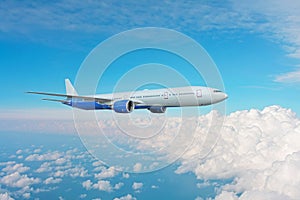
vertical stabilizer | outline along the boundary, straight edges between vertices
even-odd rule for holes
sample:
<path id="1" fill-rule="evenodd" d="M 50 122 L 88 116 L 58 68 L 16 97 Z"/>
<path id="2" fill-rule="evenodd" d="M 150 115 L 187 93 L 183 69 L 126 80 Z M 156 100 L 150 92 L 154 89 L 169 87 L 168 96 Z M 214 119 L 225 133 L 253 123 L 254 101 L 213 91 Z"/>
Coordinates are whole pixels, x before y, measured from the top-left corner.
<path id="1" fill-rule="evenodd" d="M 66 93 L 67 95 L 71 95 L 78 96 L 78 94 L 72 84 L 69 79 L 65 79 Z"/>

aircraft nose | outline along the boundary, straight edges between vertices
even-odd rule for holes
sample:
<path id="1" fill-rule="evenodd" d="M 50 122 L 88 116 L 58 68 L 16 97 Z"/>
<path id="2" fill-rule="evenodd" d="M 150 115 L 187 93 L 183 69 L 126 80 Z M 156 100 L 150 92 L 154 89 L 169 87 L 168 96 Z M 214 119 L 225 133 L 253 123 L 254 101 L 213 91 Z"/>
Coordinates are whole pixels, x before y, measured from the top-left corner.
<path id="1" fill-rule="evenodd" d="M 228 97 L 229 96 L 225 93 L 223 93 L 224 97 L 224 99 L 227 99 Z"/>

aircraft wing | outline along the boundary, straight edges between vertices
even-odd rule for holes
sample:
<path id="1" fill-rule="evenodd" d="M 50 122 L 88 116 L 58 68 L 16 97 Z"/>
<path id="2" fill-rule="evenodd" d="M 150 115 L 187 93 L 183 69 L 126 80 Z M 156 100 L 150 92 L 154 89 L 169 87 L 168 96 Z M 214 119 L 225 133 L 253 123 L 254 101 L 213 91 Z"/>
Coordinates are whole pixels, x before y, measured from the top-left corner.
<path id="1" fill-rule="evenodd" d="M 36 94 L 45 95 L 61 97 L 72 98 L 79 99 L 87 101 L 94 101 L 100 103 L 108 104 L 112 103 L 113 99 L 107 98 L 101 98 L 89 96 L 74 95 L 68 94 L 49 93 L 43 92 L 36 92 L 30 91 L 25 93 Z M 51 99 L 45 98 L 41 100 L 54 101 L 63 103 L 68 102 L 67 100 L 63 100 Z M 139 100 L 131 100 L 136 104 L 142 104 L 145 103 Z"/>
<path id="2" fill-rule="evenodd" d="M 100 98 L 89 96 L 72 95 L 68 94 L 60 94 L 54 93 L 38 92 L 34 92 L 30 91 L 26 93 L 34 94 L 47 95 L 52 96 L 63 97 L 72 98 L 81 99 L 89 101 L 95 101 L 101 103 L 107 103 L 112 101 L 112 99 L 106 98 Z M 56 101 L 64 102 L 64 100 L 55 100 Z M 46 100 L 51 100 L 49 99 L 43 99 Z M 51 99 L 53 102 L 54 100 L 55 99 Z"/>

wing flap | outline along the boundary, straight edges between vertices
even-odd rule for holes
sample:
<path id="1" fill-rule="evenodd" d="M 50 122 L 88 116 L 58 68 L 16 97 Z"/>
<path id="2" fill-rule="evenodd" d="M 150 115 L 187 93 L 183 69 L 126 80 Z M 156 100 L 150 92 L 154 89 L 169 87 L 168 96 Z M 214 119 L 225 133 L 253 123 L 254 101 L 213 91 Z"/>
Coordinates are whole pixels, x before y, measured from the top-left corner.
<path id="1" fill-rule="evenodd" d="M 67 100 L 63 100 L 53 99 L 45 98 L 41 100 L 51 101 L 58 102 L 65 103 L 69 102 Z"/>

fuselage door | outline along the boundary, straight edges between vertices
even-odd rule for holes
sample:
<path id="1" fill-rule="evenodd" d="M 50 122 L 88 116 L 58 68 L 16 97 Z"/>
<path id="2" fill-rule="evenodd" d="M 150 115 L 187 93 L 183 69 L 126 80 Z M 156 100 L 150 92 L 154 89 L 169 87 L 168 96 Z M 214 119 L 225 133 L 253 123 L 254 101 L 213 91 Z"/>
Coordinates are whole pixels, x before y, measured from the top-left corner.
<path id="1" fill-rule="evenodd" d="M 168 93 L 169 92 L 164 92 L 164 99 L 168 99 L 168 95 L 169 97 Z"/>
<path id="2" fill-rule="evenodd" d="M 202 93 L 201 89 L 197 89 L 199 90 L 196 90 L 196 95 L 198 98 L 202 97 Z"/>

